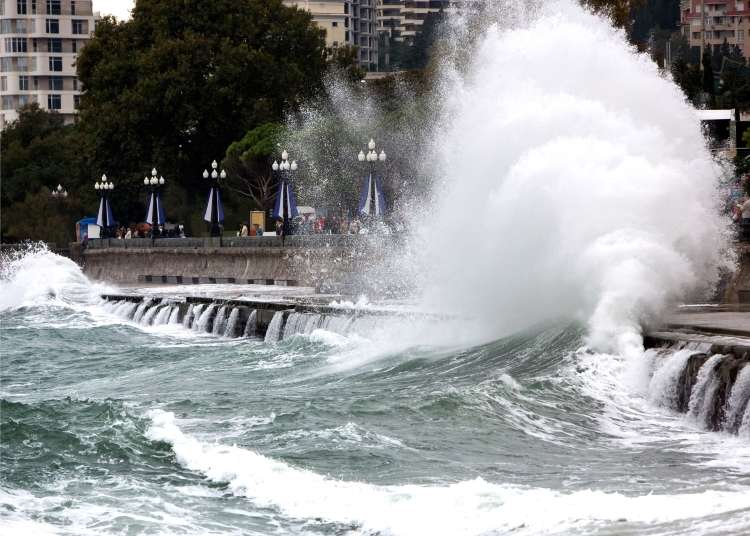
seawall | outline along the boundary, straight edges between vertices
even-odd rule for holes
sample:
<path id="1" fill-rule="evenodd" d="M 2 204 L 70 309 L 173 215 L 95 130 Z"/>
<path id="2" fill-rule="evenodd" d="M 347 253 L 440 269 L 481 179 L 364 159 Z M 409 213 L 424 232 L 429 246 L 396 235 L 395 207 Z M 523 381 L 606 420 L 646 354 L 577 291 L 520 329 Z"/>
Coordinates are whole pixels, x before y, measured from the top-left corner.
<path id="1" fill-rule="evenodd" d="M 118 283 L 132 284 L 141 282 L 194 283 L 200 282 L 271 283 L 306 286 L 326 290 L 335 289 L 339 291 L 350 287 L 376 285 L 373 267 L 378 266 L 385 255 L 392 255 L 401 242 L 398 236 L 336 235 L 289 236 L 283 244 L 277 237 L 150 239 L 109 239 L 91 240 L 79 256 L 85 273 L 94 279 Z"/>

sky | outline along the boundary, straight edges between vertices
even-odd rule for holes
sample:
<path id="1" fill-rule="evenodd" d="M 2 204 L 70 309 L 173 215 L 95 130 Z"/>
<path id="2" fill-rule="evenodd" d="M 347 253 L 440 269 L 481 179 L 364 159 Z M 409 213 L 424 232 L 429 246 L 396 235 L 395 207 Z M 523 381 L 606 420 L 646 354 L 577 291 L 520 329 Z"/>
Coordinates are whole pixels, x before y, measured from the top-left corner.
<path id="1" fill-rule="evenodd" d="M 125 20 L 129 18 L 131 10 L 134 4 L 134 0 L 93 0 L 93 10 L 98 11 L 103 15 L 114 15 L 119 20 Z"/>

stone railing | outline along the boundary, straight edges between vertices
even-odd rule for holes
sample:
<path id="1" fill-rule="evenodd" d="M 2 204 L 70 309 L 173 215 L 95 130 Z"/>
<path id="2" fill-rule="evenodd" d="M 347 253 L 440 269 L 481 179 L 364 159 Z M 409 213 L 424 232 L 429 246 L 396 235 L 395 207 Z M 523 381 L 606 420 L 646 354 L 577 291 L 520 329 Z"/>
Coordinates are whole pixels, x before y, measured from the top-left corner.
<path id="1" fill-rule="evenodd" d="M 313 249 L 324 247 L 338 247 L 342 248 L 353 247 L 364 243 L 371 244 L 376 241 L 385 244 L 396 244 L 402 241 L 404 235 L 361 235 L 339 234 L 317 234 L 313 235 L 294 235 L 286 237 L 284 241 L 275 236 L 251 237 L 232 237 L 216 238 L 210 237 L 170 238 L 92 239 L 87 242 L 86 250 L 111 249 L 189 248 L 255 248 L 259 247 L 272 248 L 290 247 L 294 248 Z"/>

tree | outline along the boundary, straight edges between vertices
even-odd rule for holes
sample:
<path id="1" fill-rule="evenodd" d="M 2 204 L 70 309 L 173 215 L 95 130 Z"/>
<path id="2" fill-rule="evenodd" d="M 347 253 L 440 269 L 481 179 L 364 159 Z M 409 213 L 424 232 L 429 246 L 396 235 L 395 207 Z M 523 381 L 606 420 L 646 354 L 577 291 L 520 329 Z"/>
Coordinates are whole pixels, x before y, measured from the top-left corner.
<path id="1" fill-rule="evenodd" d="M 596 12 L 609 16 L 612 21 L 616 26 L 630 30 L 631 22 L 631 14 L 633 10 L 644 5 L 646 0 L 582 0 L 583 4 L 588 6 Z"/>
<path id="2" fill-rule="evenodd" d="M 64 126 L 61 115 L 40 109 L 36 103 L 19 110 L 19 118 L 6 127 L 0 138 L 2 189 L 0 204 L 2 215 L 1 233 L 4 240 L 19 239 L 44 240 L 63 244 L 73 238 L 74 231 L 73 222 L 81 213 L 80 208 L 95 202 L 93 191 L 89 192 L 93 179 L 80 172 L 82 168 L 79 154 L 75 149 L 78 138 L 78 131 L 75 125 Z M 52 200 L 49 194 L 58 184 L 62 184 L 70 194 L 66 200 Z"/>
<path id="3" fill-rule="evenodd" d="M 277 152 L 277 144 L 282 139 L 283 131 L 283 125 L 276 123 L 267 123 L 249 131 L 242 139 L 230 145 L 227 150 L 223 163 L 228 175 L 227 188 L 251 199 L 257 208 L 264 211 L 269 208 L 276 196 L 275 187 L 275 180 L 271 170 L 270 163 L 272 156 Z"/>
<path id="4" fill-rule="evenodd" d="M 84 148 L 90 166 L 128 183 L 139 184 L 145 172 L 155 165 L 164 174 L 174 195 L 188 199 L 176 215 L 183 221 L 188 221 L 198 193 L 206 191 L 200 175 L 209 162 L 223 153 L 229 144 L 260 124 L 281 119 L 286 111 L 295 109 L 302 100 L 319 92 L 327 65 L 323 31 L 316 26 L 308 12 L 285 6 L 280 0 L 137 0 L 131 21 L 120 23 L 106 17 L 97 24 L 95 36 L 82 51 L 77 61 L 78 75 L 86 91 L 81 100 L 80 127 L 86 140 Z M 138 221 L 143 216 L 139 212 L 127 214 Z"/>
<path id="5" fill-rule="evenodd" d="M 343 46 L 333 47 L 328 49 L 328 60 L 330 68 L 336 75 L 350 82 L 358 82 L 365 78 L 366 72 L 358 63 L 358 50 L 356 46 Z"/>

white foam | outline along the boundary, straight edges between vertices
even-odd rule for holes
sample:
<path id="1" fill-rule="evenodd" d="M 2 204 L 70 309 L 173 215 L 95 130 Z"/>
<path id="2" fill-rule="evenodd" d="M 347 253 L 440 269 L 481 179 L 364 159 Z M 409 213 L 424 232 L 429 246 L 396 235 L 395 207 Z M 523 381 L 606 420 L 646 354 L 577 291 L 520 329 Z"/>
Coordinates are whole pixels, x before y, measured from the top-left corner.
<path id="1" fill-rule="evenodd" d="M 154 409 L 148 414 L 153 423 L 147 430 L 148 438 L 171 444 L 179 463 L 191 470 L 200 472 L 213 482 L 225 483 L 233 494 L 247 497 L 258 506 L 276 508 L 290 516 L 304 520 L 322 520 L 355 526 L 363 532 L 377 532 L 395 535 L 429 534 L 434 535 L 465 535 L 512 531 L 516 534 L 562 533 L 599 526 L 603 523 L 624 522 L 647 525 L 682 520 L 695 520 L 697 527 L 702 517 L 731 512 L 733 516 L 724 528 L 739 530 L 750 529 L 750 490 L 710 490 L 691 494 L 626 496 L 621 494 L 592 490 L 565 493 L 548 489 L 489 483 L 481 479 L 434 486 L 408 485 L 379 486 L 366 483 L 336 480 L 277 461 L 240 447 L 201 442 L 179 430 L 172 413 Z"/>
<path id="2" fill-rule="evenodd" d="M 70 259 L 52 253 L 42 244 L 34 244 L 23 250 L 4 254 L 0 262 L 0 311 L 36 306 L 53 305 L 65 307 L 87 306 L 99 302 L 101 293 L 112 292 L 112 288 L 106 285 L 92 282 L 82 273 L 81 268 Z"/>
<path id="3" fill-rule="evenodd" d="M 413 262 L 424 275 L 425 302 L 434 309 L 478 316 L 486 338 L 495 338 L 548 318 L 579 316 L 589 322 L 589 344 L 600 351 L 619 353 L 641 350 L 640 326 L 695 290 L 707 288 L 716 280 L 719 266 L 727 264 L 728 222 L 719 211 L 719 168 L 706 148 L 700 124 L 680 89 L 659 71 L 652 59 L 635 53 L 622 32 L 614 30 L 606 20 L 586 12 L 573 0 L 557 0 L 550 2 L 491 2 L 483 17 L 486 28 L 466 27 L 478 44 L 458 67 L 444 66 L 441 97 L 445 116 L 434 133 L 433 155 L 438 178 L 435 203 L 415 213 L 411 227 L 418 236 Z M 462 213 L 471 219 L 470 229 L 445 215 Z M 469 43 L 453 43 L 464 53 Z"/>

